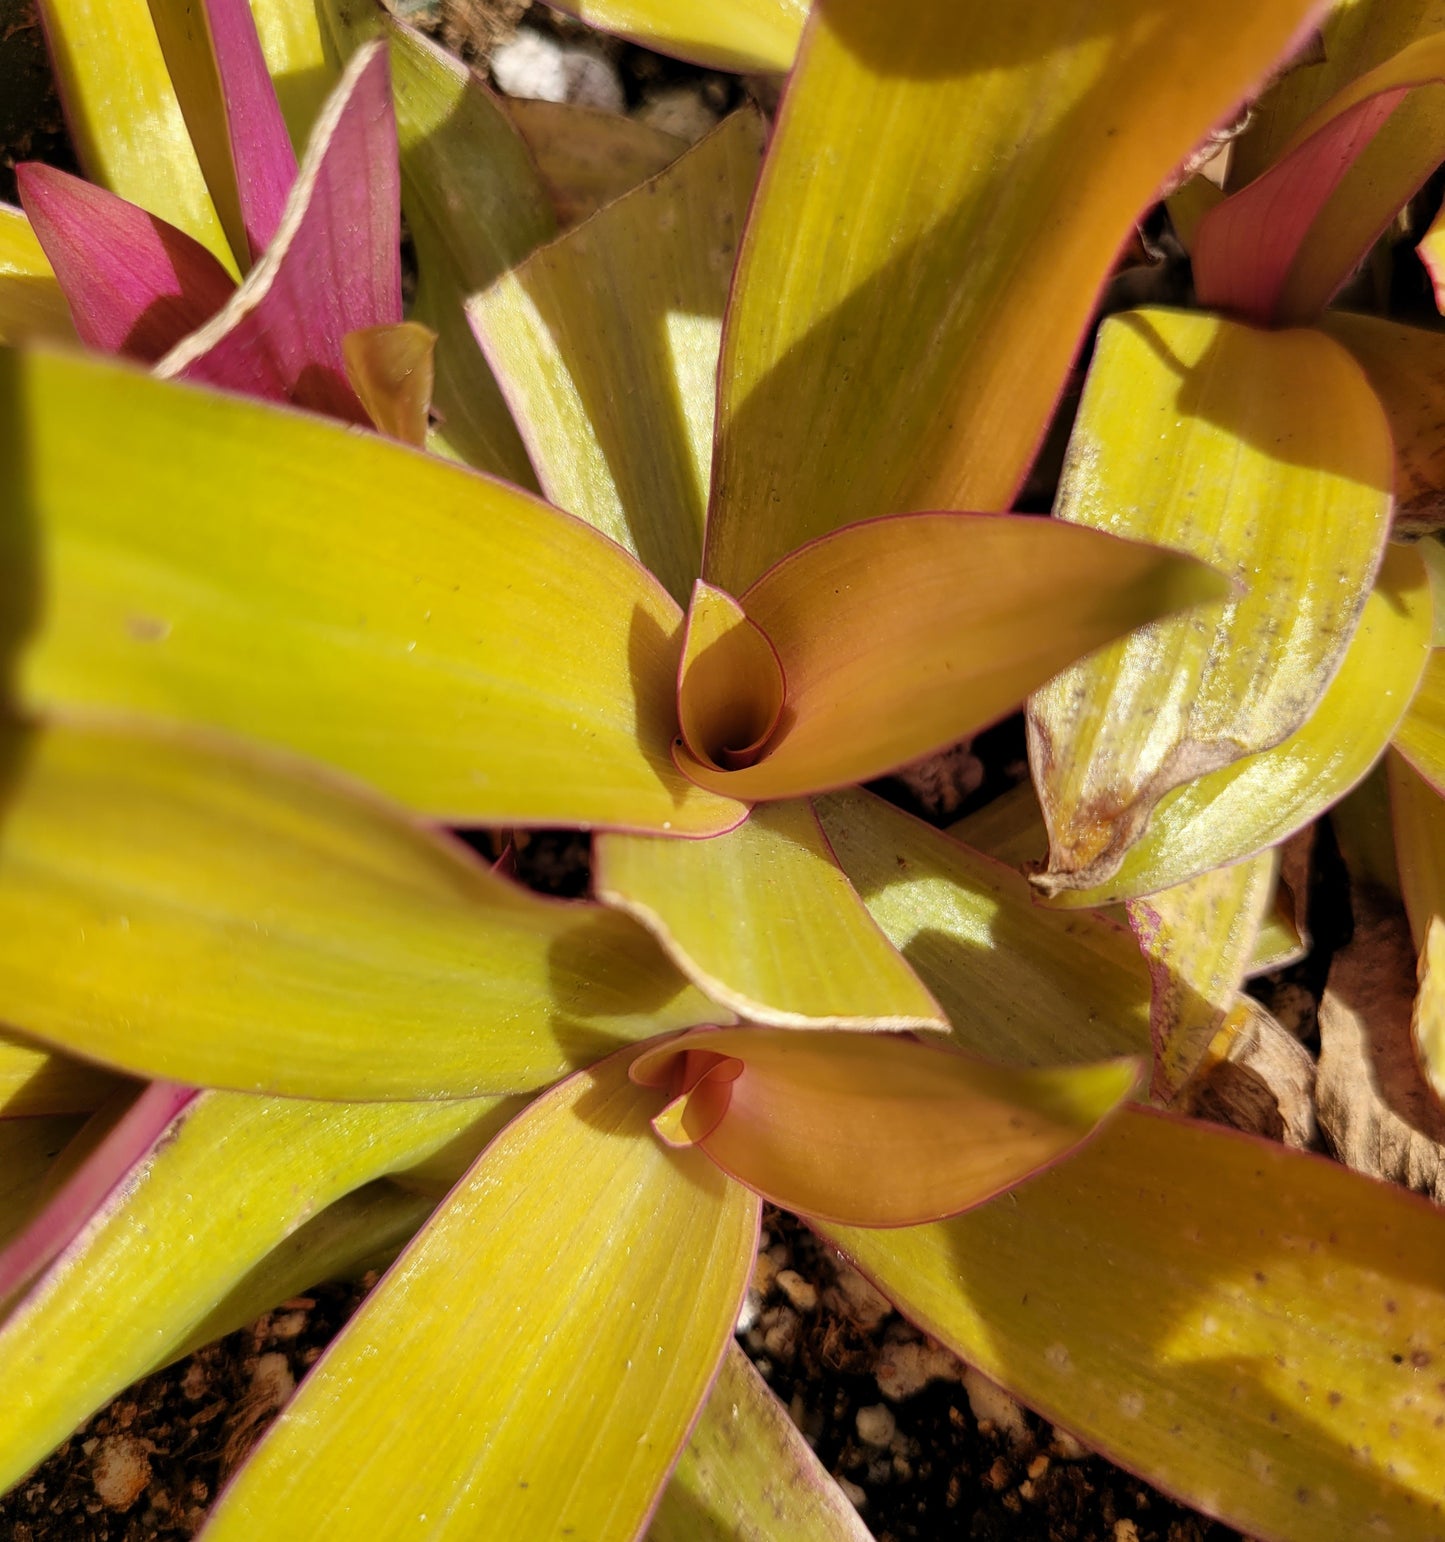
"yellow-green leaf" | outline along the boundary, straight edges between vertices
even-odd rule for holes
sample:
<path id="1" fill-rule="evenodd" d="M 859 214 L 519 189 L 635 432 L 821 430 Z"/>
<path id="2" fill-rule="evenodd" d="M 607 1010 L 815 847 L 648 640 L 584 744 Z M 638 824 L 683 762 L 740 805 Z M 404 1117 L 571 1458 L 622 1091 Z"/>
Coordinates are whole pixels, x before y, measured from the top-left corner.
<path id="1" fill-rule="evenodd" d="M 812 1034 L 750 1026 L 695 1030 L 643 1050 L 632 1064 L 633 1079 L 666 1092 L 667 1104 L 652 1122 L 669 1144 L 700 1147 L 721 1169 L 775 1204 L 795 1212 L 865 1226 L 908 1226 L 975 1206 L 1075 1150 L 1134 1089 L 1140 1068 L 1137 1059 L 1034 1069 L 999 1066 L 897 1034 Z"/>
<path id="2" fill-rule="evenodd" d="M 1234 865 L 1215 870 L 1128 905 L 1129 919 L 1150 968 L 1152 981 L 1151 1030 L 1154 1043 L 1152 1095 L 1167 1103 L 1180 1091 L 1198 1065 L 1239 993 L 1253 958 L 1263 918 L 1274 892 L 1278 871 L 1278 853 L 1269 849 Z"/>
<path id="3" fill-rule="evenodd" d="M 809 0 L 689 0 L 680 5 L 674 0 L 559 0 L 559 8 L 573 13 L 592 26 L 615 32 L 648 48 L 670 54 L 713 69 L 747 72 L 784 72 L 790 67 L 808 12 Z"/>
<path id="4" fill-rule="evenodd" d="M 644 1523 L 713 1378 L 749 1276 L 759 1202 L 694 1152 L 669 1151 L 647 1128 L 652 1094 L 629 1085 L 622 1055 L 570 1080 L 537 1102 L 496 1140 L 348 1325 L 226 1492 L 205 1531 L 206 1542 L 323 1536 L 334 1542 L 423 1534 L 434 1542 L 477 1537 L 631 1537 Z M 401 1398 L 428 1411 L 423 1420 L 397 1418 Z"/>
<path id="5" fill-rule="evenodd" d="M 1388 418 L 1395 451 L 1395 525 L 1438 529 L 1445 525 L 1445 441 L 1438 428 L 1445 415 L 1445 333 L 1405 325 L 1386 318 L 1330 310 L 1319 321 L 1320 328 L 1349 350 L 1363 369 Z"/>
<path id="6" fill-rule="evenodd" d="M 1388 749 L 1384 756 L 1358 784 L 1332 807 L 1329 814 L 1331 830 L 1352 884 L 1362 889 L 1377 888 L 1399 897 L 1400 881 L 1396 861 L 1396 838 L 1392 817 L 1389 767 L 1398 757 Z"/>
<path id="7" fill-rule="evenodd" d="M 467 851 L 415 826 L 375 799 L 251 754 L 229 756 L 171 737 L 51 728 L 0 740 L 10 775 L 0 834 L 0 1018 L 62 1047 L 157 1079 L 304 1096 L 367 1099 L 514 1093 L 535 1089 L 629 1041 L 718 1018 L 719 1008 L 691 988 L 640 925 L 601 906 L 550 902 L 496 875 Z"/>
<path id="8" fill-rule="evenodd" d="M 413 447 L 424 448 L 428 424 L 428 411 L 433 391 L 436 333 L 414 321 L 361 329 L 346 335 L 341 342 L 348 381 L 379 431 Z"/>
<path id="9" fill-rule="evenodd" d="M 1433 916 L 1445 917 L 1445 799 L 1438 788 L 1422 776 L 1398 751 L 1392 750 L 1386 756 L 1390 816 L 1394 838 L 1394 868 L 1391 878 L 1396 878 L 1409 919 L 1416 951 L 1423 949 Z M 1369 874 L 1354 873 L 1356 881 Z"/>
<path id="10" fill-rule="evenodd" d="M 1062 480 L 1057 513 L 1066 520 L 1189 552 L 1230 574 L 1243 590 L 1220 605 L 1143 628 L 1054 679 L 1029 702 L 1031 761 L 1051 839 L 1045 889 L 1093 888 L 1107 881 L 1144 829 L 1154 806 L 1174 787 L 1282 742 L 1314 708 L 1345 652 L 1388 536 L 1393 449 L 1388 425 L 1359 366 L 1333 341 L 1311 331 L 1268 333 L 1202 314 L 1151 310 L 1110 319 L 1101 331 Z"/>
<path id="11" fill-rule="evenodd" d="M 434 1208 L 434 1199 L 380 1178 L 335 1201 L 292 1232 L 241 1277 L 210 1312 L 192 1327 L 184 1342 L 167 1348 L 166 1363 L 183 1358 L 197 1349 L 253 1322 L 261 1315 L 315 1285 L 335 1279 L 358 1279 L 371 1269 L 385 1269 L 422 1226 Z"/>
<path id="12" fill-rule="evenodd" d="M 1118 247 L 1168 174 L 1265 72 L 1312 8 L 1303 0 L 1231 0 L 1206 12 L 1140 0 L 1099 0 L 1084 13 L 1057 4 L 999 5 L 989 0 L 834 0 L 814 16 L 791 80 L 742 250 L 736 294 L 726 325 L 719 385 L 719 440 L 709 518 L 705 577 L 736 594 L 803 541 L 860 518 L 902 510 L 1007 508 L 1025 476 Z"/>
<path id="13" fill-rule="evenodd" d="M 871 1535 L 776 1397 L 735 1342 L 728 1344 L 719 1373 L 698 1421 L 670 1479 L 648 1533 L 649 1542 L 838 1542 L 870 1542 Z"/>
<path id="14" fill-rule="evenodd" d="M 15 346 L 31 341 L 50 340 L 75 343 L 75 333 L 69 308 L 51 267 L 23 212 L 0 204 L 0 345 Z"/>
<path id="15" fill-rule="evenodd" d="M 719 337 L 736 248 L 761 160 L 763 124 L 755 110 L 735 114 L 671 167 L 516 267 L 470 301 L 467 309 L 492 368 L 501 382 L 546 496 L 636 553 L 684 606 L 700 570 L 712 440 Z"/>
<path id="16" fill-rule="evenodd" d="M 98 1066 L 64 1056 L 5 1033 L 0 1033 L 0 1121 L 16 1118 L 93 1112 L 121 1085 L 116 1075 Z"/>
<path id="17" fill-rule="evenodd" d="M 186 232 L 213 253 L 234 274 L 239 272 L 200 167 L 161 49 L 148 0 L 38 0 L 57 80 L 75 146 L 87 177 Z"/>
<path id="18" fill-rule="evenodd" d="M 962 843 L 1002 863 L 1021 869 L 1041 858 L 1047 849 L 1047 831 L 1032 783 L 1025 779 L 981 807 L 947 827 L 947 833 Z"/>
<path id="19" fill-rule="evenodd" d="M 1437 791 L 1445 794 L 1445 649 L 1434 649 L 1430 654 L 1416 692 L 1394 738 L 1394 746 Z"/>
<path id="20" fill-rule="evenodd" d="M 1013 516 L 930 513 L 869 520 L 831 533 L 783 559 L 742 596 L 742 609 L 773 644 L 786 682 L 785 709 L 776 729 L 753 762 L 732 770 L 685 762 L 688 777 L 722 795 L 749 800 L 798 796 L 869 780 L 949 744 L 1001 716 L 1063 666 L 1134 627 L 1192 604 L 1217 600 L 1226 588 L 1219 575 L 1188 558 L 1052 520 Z"/>
<path id="21" fill-rule="evenodd" d="M 1195 174 L 1166 197 L 1165 202 L 1174 231 L 1186 251 L 1192 248 L 1198 228 L 1205 215 L 1224 198 L 1223 189 L 1203 174 Z"/>
<path id="22" fill-rule="evenodd" d="M 1421 540 L 1417 547 L 1429 573 L 1434 600 L 1435 622 L 1432 637 L 1432 645 L 1437 648 L 1445 646 L 1445 542 L 1435 538 Z"/>
<path id="23" fill-rule="evenodd" d="M 815 807 L 838 862 L 889 940 L 899 949 L 948 1013 L 955 1043 L 965 1049 L 1011 1065 L 1052 1065 L 1150 1051 L 1148 974 L 1133 938 L 1121 927 L 1091 914 L 1050 912 L 1033 904 L 1026 879 L 866 792 L 855 789 L 818 799 Z"/>
<path id="24" fill-rule="evenodd" d="M 527 456 L 500 392 L 473 338 L 463 302 L 550 237 L 555 227 L 547 194 L 521 137 L 484 84 L 457 59 L 387 13 L 373 0 L 316 0 L 327 44 L 345 58 L 378 34 L 388 41 L 401 163 L 403 211 L 415 245 L 419 279 L 411 316 L 437 332 L 435 404 L 439 422 L 431 441 L 432 449 L 528 488 L 535 484 Z"/>
<path id="25" fill-rule="evenodd" d="M 742 810 L 691 787 L 670 762 L 682 619 L 670 597 L 624 553 L 587 527 L 507 487 L 378 438 L 271 406 L 147 379 L 97 360 L 12 354 L 0 358 L 0 462 L 27 468 L 0 487 L 4 635 L 27 638 L 18 676 L 22 698 L 38 707 L 100 707 L 179 717 L 281 743 L 362 776 L 418 810 L 460 823 L 589 823 L 690 833 L 730 828 Z"/>
<path id="26" fill-rule="evenodd" d="M 574 104 L 519 98 L 507 102 L 507 110 L 536 160 L 562 227 L 574 225 L 659 173 L 687 149 L 687 142 L 637 119 Z"/>
<path id="27" fill-rule="evenodd" d="M 303 0 L 249 0 L 266 62 L 294 148 L 300 154 L 336 76 L 328 60 L 317 7 Z"/>
<path id="28" fill-rule="evenodd" d="M 1300 961 L 1310 950 L 1306 934 L 1301 931 L 1301 919 L 1303 915 L 1303 897 L 1295 895 L 1285 883 L 1281 881 L 1276 884 L 1271 901 L 1261 921 L 1246 972 L 1247 978 L 1267 974 Z"/>
<path id="29" fill-rule="evenodd" d="M 1445 1103 L 1445 920 L 1437 913 L 1430 916 L 1424 944 L 1420 952 L 1418 970 L 1418 989 L 1412 1012 L 1411 1029 L 1416 1055 L 1425 1079 L 1438 1102 Z"/>
<path id="30" fill-rule="evenodd" d="M 1257 177 L 1278 159 L 1309 117 L 1359 76 L 1383 63 L 1415 39 L 1445 28 L 1445 4 L 1440 0 L 1336 0 L 1320 23 L 1317 45 L 1309 48 L 1253 103 L 1247 125 L 1233 141 L 1227 183 L 1234 190 Z M 1397 109 L 1397 119 L 1407 109 Z"/>
<path id="31" fill-rule="evenodd" d="M 697 842 L 605 832 L 594 843 L 594 882 L 598 898 L 631 914 L 654 932 L 675 962 L 711 997 L 751 1021 L 794 1027 L 947 1029 L 941 1010 L 880 930 L 840 870 L 809 804 L 796 801 L 761 805 L 733 832 Z"/>
<path id="32" fill-rule="evenodd" d="M 9 1391 L 0 1404 L 0 1489 L 8 1488 L 87 1416 L 131 1382 L 171 1357 L 226 1296 L 287 1237 L 329 1202 L 436 1148 L 488 1113 L 488 1101 L 432 1104 L 340 1104 L 203 1092 L 0 1327 L 0 1372 Z"/>
<path id="33" fill-rule="evenodd" d="M 1428 1537 L 1442 1534 L 1439 1455 L 1445 1400 L 1444 1212 L 1410 1193 L 1368 1180 L 1328 1161 L 1216 1128 L 1128 1110 L 1077 1156 L 991 1205 L 933 1226 L 890 1232 L 821 1228 L 907 1315 L 993 1379 L 1101 1452 L 1191 1505 L 1255 1535 L 1285 1538 Z"/>
<path id="34" fill-rule="evenodd" d="M 1054 905 L 1082 908 L 1155 892 L 1278 843 L 1322 813 L 1365 776 L 1396 732 L 1426 667 L 1432 627 L 1431 592 L 1422 561 L 1413 547 L 1390 546 L 1354 637 L 1338 671 L 1311 717 L 1281 745 L 1210 773 L 1171 792 L 1156 807 L 1144 838 L 1129 850 L 1111 879 L 1092 890 L 1059 889 L 1049 896 Z"/>

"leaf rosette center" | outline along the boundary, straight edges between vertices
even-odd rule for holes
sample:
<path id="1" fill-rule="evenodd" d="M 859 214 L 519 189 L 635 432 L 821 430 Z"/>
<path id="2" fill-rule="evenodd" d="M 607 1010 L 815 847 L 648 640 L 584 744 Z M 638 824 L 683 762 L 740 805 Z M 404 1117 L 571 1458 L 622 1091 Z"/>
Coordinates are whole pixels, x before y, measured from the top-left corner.
<path id="1" fill-rule="evenodd" d="M 787 692 L 783 667 L 769 638 L 731 596 L 700 581 L 696 584 L 689 614 L 678 680 L 678 712 L 681 735 L 674 754 L 685 773 L 689 759 L 713 771 L 734 771 L 753 766 L 766 756 L 783 720 Z"/>

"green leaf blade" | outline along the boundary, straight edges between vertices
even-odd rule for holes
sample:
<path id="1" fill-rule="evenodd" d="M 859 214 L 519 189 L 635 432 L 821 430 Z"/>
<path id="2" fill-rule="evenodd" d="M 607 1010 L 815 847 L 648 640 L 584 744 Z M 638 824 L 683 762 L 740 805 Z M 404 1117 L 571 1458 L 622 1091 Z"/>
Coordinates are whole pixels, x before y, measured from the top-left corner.
<path id="1" fill-rule="evenodd" d="M 1389 427 L 1359 366 L 1333 341 L 1311 332 L 1266 333 L 1199 314 L 1154 310 L 1128 314 L 1105 323 L 1074 431 L 1058 509 L 1064 519 L 1187 552 L 1234 577 L 1242 592 L 1220 604 L 1141 629 L 1054 678 L 1029 703 L 1030 758 L 1051 838 L 1045 890 L 1094 887 L 1106 880 L 1144 828 L 1157 801 L 1172 788 L 1280 742 L 1301 725 L 1339 666 L 1376 571 L 1389 530 L 1393 456 Z"/>
<path id="2" fill-rule="evenodd" d="M 736 1542 L 740 1538 L 786 1538 L 790 1542 L 870 1542 L 871 1533 L 736 1342 L 728 1344 L 716 1383 L 666 1489 L 648 1533 L 649 1542 Z"/>
<path id="3" fill-rule="evenodd" d="M 281 744 L 363 778 L 419 811 L 457 823 L 613 825 L 686 834 L 732 827 L 742 810 L 691 787 L 670 761 L 681 618 L 672 600 L 631 558 L 587 527 L 508 487 L 379 439 L 268 406 L 147 379 L 94 360 L 11 353 L 0 360 L 0 455 L 24 471 L 0 488 L 0 546 L 6 557 L 3 592 L 11 650 L 28 629 L 20 696 L 35 709 L 87 708 L 175 717 Z"/>
<path id="4" fill-rule="evenodd" d="M 0 1405 L 0 1486 L 6 1489 L 107 1399 L 182 1349 L 232 1289 L 305 1221 L 331 1200 L 424 1156 L 487 1114 L 489 1104 L 340 1105 L 203 1093 L 190 1105 L 173 1131 L 129 1175 L 126 1183 L 0 1326 L 0 1365 L 16 1391 Z M 105 1280 L 105 1319 L 97 1318 L 96 1280 Z"/>
<path id="5" fill-rule="evenodd" d="M 1059 889 L 1049 894 L 1049 903 L 1066 908 L 1090 907 L 1157 892 L 1283 841 L 1328 809 L 1365 776 L 1393 738 L 1402 750 L 1421 700 L 1415 693 L 1427 671 L 1433 625 L 1430 584 L 1417 548 L 1388 546 L 1378 579 L 1341 666 L 1311 717 L 1283 743 L 1178 787 L 1157 804 L 1144 838 L 1128 850 L 1113 877 L 1093 889 Z"/>
<path id="6" fill-rule="evenodd" d="M 651 1095 L 628 1084 L 624 1056 L 561 1084 L 499 1137 L 349 1324 L 226 1492 L 203 1534 L 207 1542 L 324 1535 L 337 1542 L 424 1533 L 437 1542 L 476 1537 L 479 1526 L 506 1536 L 631 1536 L 643 1525 L 713 1378 L 748 1278 L 757 1232 L 759 1203 L 696 1153 L 675 1153 L 658 1142 L 646 1124 Z M 394 1409 L 403 1389 L 409 1399 L 424 1394 L 432 1416 L 425 1421 L 397 1420 Z"/>
<path id="7" fill-rule="evenodd" d="M 1330 1162 L 1215 1128 L 1128 1110 L 1079 1155 L 1000 1202 L 935 1226 L 887 1233 L 821 1228 L 904 1312 L 979 1369 L 1098 1450 L 1183 1500 L 1257 1536 L 1440 1536 L 1445 1526 L 1436 1474 L 1445 1395 L 1436 1369 L 1445 1354 L 1445 1295 L 1439 1267 L 1445 1215 L 1417 1196 L 1363 1178 Z"/>
<path id="8" fill-rule="evenodd" d="M 1226 18 L 1133 0 L 1109 0 L 1083 11 L 1064 3 L 1001 7 L 984 0 L 919 0 L 883 9 L 871 0 L 835 0 L 814 14 L 784 104 L 743 246 L 719 375 L 719 423 L 704 577 L 735 594 L 802 542 L 857 519 L 906 510 L 1007 508 L 1037 448 L 1101 286 L 1132 223 L 1171 171 L 1267 70 L 1309 13 L 1307 3 L 1229 4 Z"/>
<path id="9" fill-rule="evenodd" d="M 686 983 L 641 926 L 599 906 L 548 901 L 493 873 L 462 847 L 417 828 L 387 806 L 256 756 L 228 756 L 173 736 L 52 728 L 0 739 L 12 780 L 0 837 L 0 1007 L 6 1020 L 77 1053 L 144 1075 L 199 1085 L 341 1099 L 453 1097 L 532 1091 L 632 1040 L 718 1018 L 719 1009 Z"/>
<path id="10" fill-rule="evenodd" d="M 736 113 L 669 168 L 514 268 L 467 304 L 472 324 L 513 409 L 546 497 L 633 551 L 684 607 L 699 573 L 711 455 L 718 344 L 736 248 L 761 159 L 763 123 L 754 111 Z"/>
<path id="11" fill-rule="evenodd" d="M 63 104 L 81 162 L 89 178 L 186 232 L 235 273 L 235 260 L 200 166 L 165 60 L 147 0 L 43 0 L 40 9 Z"/>
<path id="12" fill-rule="evenodd" d="M 1119 924 L 1088 914 L 1057 915 L 1034 905 L 1026 879 L 859 788 L 819 798 L 815 806 L 838 861 L 888 939 L 900 950 L 948 1013 L 955 1045 L 1009 1065 L 1058 1065 L 1122 1054 L 1150 1054 L 1150 980 L 1133 937 Z"/>
<path id="13" fill-rule="evenodd" d="M 594 877 L 598 898 L 631 914 L 654 933 L 680 967 L 711 997 L 750 1021 L 791 1027 L 943 1029 L 945 1024 L 937 1004 L 882 934 L 839 869 L 813 813 L 805 803 L 758 805 L 742 825 L 722 836 L 689 842 L 605 832 L 594 844 Z"/>

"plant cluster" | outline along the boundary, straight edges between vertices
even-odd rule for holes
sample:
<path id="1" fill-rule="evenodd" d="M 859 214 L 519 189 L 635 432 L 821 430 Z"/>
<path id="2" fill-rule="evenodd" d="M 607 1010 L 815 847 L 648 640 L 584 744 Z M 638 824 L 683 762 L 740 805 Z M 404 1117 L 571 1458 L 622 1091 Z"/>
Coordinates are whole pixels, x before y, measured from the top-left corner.
<path id="1" fill-rule="evenodd" d="M 1445 1536 L 1445 1217 L 1432 1202 L 1315 1155 L 1187 1117 L 1200 1071 L 1270 1024 L 1244 982 L 1304 947 L 1279 850 L 1359 786 L 1390 785 L 1396 840 L 1371 871 L 1407 908 L 1422 966 L 1414 1029 L 1428 1084 L 1445 1087 L 1445 682 L 1430 586 L 1444 469 L 1445 331 L 1331 305 L 1445 155 L 1445 15 L 1406 0 L 1355 0 L 1332 11 L 1311 64 L 1308 0 L 1225 0 L 1208 14 L 1139 0 L 994 6 L 979 0 L 597 0 L 586 19 L 711 67 L 787 76 L 775 122 L 748 107 L 684 153 L 623 134 L 600 174 L 566 111 L 511 117 L 474 74 L 370 0 L 114 0 L 101 35 L 80 0 L 39 4 L 85 178 L 22 166 L 19 210 L 0 209 L 0 530 L 7 699 L 0 731 L 0 1487 L 15 1482 L 119 1389 L 319 1280 L 390 1267 L 214 1507 L 205 1539 L 697 1535 L 856 1536 L 857 1521 L 731 1342 L 766 1200 L 802 1216 L 919 1325 L 1056 1423 L 1199 1508 L 1266 1537 Z M 942 832 L 865 787 L 1026 705 L 1032 784 Z M 1191 257 L 1197 305 L 1097 314 L 1121 250 L 1166 189 L 1170 231 Z M 591 831 L 591 898 L 543 898 L 453 832 Z M 1051 516 L 1011 513 L 1087 339 L 1092 343 Z M 1198 171 L 1198 146 L 1234 123 L 1224 186 Z M 416 296 L 403 305 L 402 218 L 416 252 Z"/>

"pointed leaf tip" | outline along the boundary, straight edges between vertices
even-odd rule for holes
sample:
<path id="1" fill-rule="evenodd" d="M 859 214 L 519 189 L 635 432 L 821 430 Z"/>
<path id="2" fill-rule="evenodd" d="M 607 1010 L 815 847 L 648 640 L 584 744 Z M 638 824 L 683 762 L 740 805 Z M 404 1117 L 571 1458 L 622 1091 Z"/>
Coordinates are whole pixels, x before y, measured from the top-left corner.
<path id="1" fill-rule="evenodd" d="M 788 800 L 759 805 L 734 829 L 708 839 L 692 841 L 604 832 L 594 839 L 594 890 L 602 902 L 629 912 L 653 932 L 679 966 L 710 999 L 732 1008 L 741 1020 L 800 1029 L 946 1029 L 944 1015 L 910 967 L 875 924 L 837 862 L 812 808 L 804 801 Z"/>
<path id="2" fill-rule="evenodd" d="M 434 358 L 437 333 L 415 321 L 366 328 L 344 335 L 342 349 L 347 378 L 378 431 L 419 449 L 425 447 L 434 382 Z"/>
<path id="3" fill-rule="evenodd" d="M 81 342 L 101 352 L 121 354 L 148 364 L 157 361 L 188 333 L 203 325 L 225 305 L 236 288 L 233 279 L 210 252 L 181 230 L 104 189 L 46 165 L 25 162 L 15 169 L 21 202 L 61 286 Z"/>
<path id="4" fill-rule="evenodd" d="M 1389 58 L 1348 84 L 1301 124 L 1275 163 L 1208 213 L 1200 224 L 1192 254 L 1197 289 L 1202 304 L 1229 309 L 1261 325 L 1285 325 L 1313 320 L 1445 154 L 1445 134 L 1427 118 L 1413 123 L 1414 133 L 1393 137 L 1372 154 L 1373 142 L 1415 88 L 1445 79 L 1445 31 L 1417 37 Z M 1349 208 L 1336 217 L 1322 217 L 1358 162 L 1366 174 L 1348 180 Z"/>
<path id="5" fill-rule="evenodd" d="M 395 121 L 386 48 L 379 41 L 358 49 L 319 120 L 272 244 L 218 317 L 162 358 L 156 372 L 164 378 L 182 378 L 302 406 L 360 424 L 370 421 L 346 378 L 343 339 L 350 331 L 401 322 L 400 182 Z"/>

